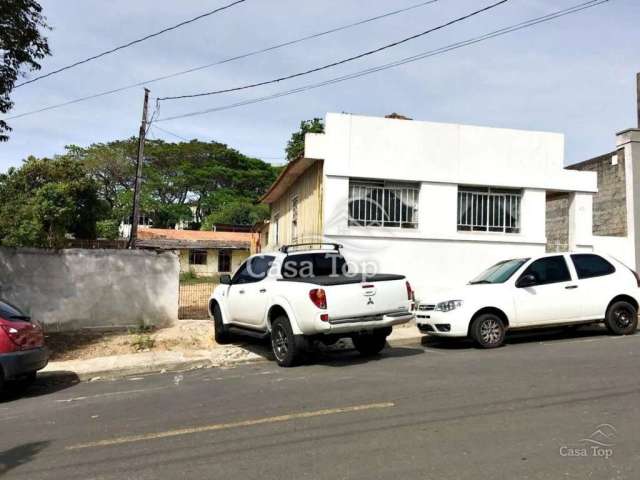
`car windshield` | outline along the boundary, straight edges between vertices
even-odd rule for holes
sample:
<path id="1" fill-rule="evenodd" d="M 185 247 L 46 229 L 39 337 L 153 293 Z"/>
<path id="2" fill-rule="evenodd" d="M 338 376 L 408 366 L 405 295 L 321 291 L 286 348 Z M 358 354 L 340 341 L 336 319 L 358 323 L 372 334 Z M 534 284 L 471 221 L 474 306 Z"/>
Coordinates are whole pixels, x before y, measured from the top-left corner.
<path id="1" fill-rule="evenodd" d="M 513 259 L 500 262 L 487 269 L 468 283 L 472 284 L 497 284 L 506 282 L 523 264 L 529 260 L 528 258 L 523 258 L 521 259 Z"/>
<path id="2" fill-rule="evenodd" d="M 10 321 L 28 321 L 30 318 L 22 312 L 15 306 L 3 301 L 0 301 L 0 318 Z"/>

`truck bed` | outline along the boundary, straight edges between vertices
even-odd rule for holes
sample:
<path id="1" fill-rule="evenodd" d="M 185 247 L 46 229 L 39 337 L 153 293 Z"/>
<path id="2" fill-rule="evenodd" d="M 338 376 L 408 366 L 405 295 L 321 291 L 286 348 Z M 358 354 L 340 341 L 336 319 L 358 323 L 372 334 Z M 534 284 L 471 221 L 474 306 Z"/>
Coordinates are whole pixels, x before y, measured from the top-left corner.
<path id="1" fill-rule="evenodd" d="M 402 280 L 406 277 L 404 275 L 388 274 L 375 274 L 371 275 L 360 275 L 350 276 L 344 275 L 322 276 L 318 276 L 303 278 L 288 278 L 278 279 L 278 281 L 287 282 L 306 283 L 321 286 L 331 286 L 353 284 L 368 282 L 381 282 L 398 280 Z"/>

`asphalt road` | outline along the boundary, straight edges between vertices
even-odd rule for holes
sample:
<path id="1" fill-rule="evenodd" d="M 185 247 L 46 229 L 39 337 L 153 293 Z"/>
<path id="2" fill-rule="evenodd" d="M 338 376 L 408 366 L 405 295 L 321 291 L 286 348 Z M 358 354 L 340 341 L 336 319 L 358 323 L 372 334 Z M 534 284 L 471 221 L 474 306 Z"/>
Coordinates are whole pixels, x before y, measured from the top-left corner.
<path id="1" fill-rule="evenodd" d="M 0 476 L 27 479 L 194 479 L 420 479 L 545 478 L 640 479 L 640 334 L 630 337 L 613 337 L 591 330 L 570 334 L 550 332 L 511 337 L 505 347 L 481 352 L 464 342 L 425 342 L 421 345 L 386 350 L 382 356 L 365 362 L 352 352 L 316 355 L 315 363 L 284 370 L 269 362 L 219 369 L 200 370 L 179 374 L 160 374 L 122 380 L 74 384 L 62 378 L 39 382 L 22 394 L 9 394 L 0 405 Z"/>

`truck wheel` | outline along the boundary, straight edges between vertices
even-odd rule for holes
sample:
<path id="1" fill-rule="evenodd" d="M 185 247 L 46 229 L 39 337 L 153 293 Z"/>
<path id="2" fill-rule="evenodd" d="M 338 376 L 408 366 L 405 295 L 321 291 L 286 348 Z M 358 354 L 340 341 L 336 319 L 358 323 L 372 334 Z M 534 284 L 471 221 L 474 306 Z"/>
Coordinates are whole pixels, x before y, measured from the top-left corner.
<path id="1" fill-rule="evenodd" d="M 376 332 L 373 333 L 357 335 L 352 338 L 353 344 L 360 354 L 364 356 L 372 356 L 378 354 L 385 347 L 387 335 Z"/>
<path id="2" fill-rule="evenodd" d="M 617 335 L 628 335 L 633 333 L 636 331 L 638 322 L 638 314 L 636 308 L 631 304 L 625 301 L 617 301 L 610 306 L 606 314 L 605 324 L 610 333 Z"/>
<path id="3" fill-rule="evenodd" d="M 495 315 L 490 313 L 479 315 L 476 319 L 475 319 L 471 327 L 471 336 L 478 346 L 485 348 L 495 348 L 501 346 L 504 341 L 506 330 L 502 319 Z"/>
<path id="4" fill-rule="evenodd" d="M 214 336 L 216 343 L 221 344 L 227 344 L 231 342 L 231 335 L 222 320 L 222 314 L 219 305 L 216 303 L 213 308 Z"/>
<path id="5" fill-rule="evenodd" d="M 287 316 L 279 316 L 272 322 L 271 331 L 271 341 L 272 351 L 278 365 L 282 367 L 290 367 L 295 365 L 299 362 L 304 350 L 293 332 Z"/>

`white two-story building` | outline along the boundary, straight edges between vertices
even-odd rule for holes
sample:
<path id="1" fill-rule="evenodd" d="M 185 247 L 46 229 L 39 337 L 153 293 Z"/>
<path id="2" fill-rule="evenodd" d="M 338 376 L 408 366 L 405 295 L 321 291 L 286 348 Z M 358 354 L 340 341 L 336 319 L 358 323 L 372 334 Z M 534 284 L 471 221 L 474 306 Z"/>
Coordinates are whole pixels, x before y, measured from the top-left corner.
<path id="1" fill-rule="evenodd" d="M 406 274 L 414 287 L 418 298 L 426 299 L 434 291 L 464 283 L 497 260 L 544 253 L 547 246 L 545 229 L 547 195 L 567 194 L 569 199 L 569 220 L 568 249 L 592 250 L 592 195 L 598 190 L 596 173 L 563 169 L 564 139 L 562 134 L 426 122 L 392 118 L 380 118 L 331 113 L 326 115 L 325 134 L 306 134 L 305 156 L 290 163 L 261 200 L 271 206 L 267 249 L 290 243 L 326 241 L 344 244 L 344 256 L 362 266 L 375 264 L 379 272 Z"/>

